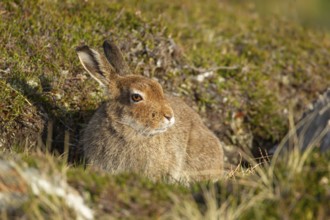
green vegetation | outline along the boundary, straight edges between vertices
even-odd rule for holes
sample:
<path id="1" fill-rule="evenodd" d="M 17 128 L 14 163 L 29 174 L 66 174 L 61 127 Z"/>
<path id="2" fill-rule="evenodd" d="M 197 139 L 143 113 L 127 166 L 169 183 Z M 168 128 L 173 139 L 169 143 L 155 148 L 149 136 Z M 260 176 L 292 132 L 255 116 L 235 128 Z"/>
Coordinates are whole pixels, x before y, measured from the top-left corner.
<path id="1" fill-rule="evenodd" d="M 114 176 L 98 170 L 67 167 L 62 158 L 55 158 L 50 155 L 30 153 L 23 157 L 4 155 L 0 160 L 0 177 L 1 183 L 0 192 L 4 195 L 1 202 L 7 197 L 11 196 L 11 207 L 2 211 L 2 217 L 10 219 L 17 218 L 40 219 L 48 218 L 61 219 L 73 218 L 82 213 L 82 209 L 77 212 L 68 204 L 69 199 L 66 195 L 81 195 L 84 200 L 84 204 L 92 210 L 94 218 L 127 219 L 153 219 L 157 218 L 164 219 L 273 219 L 327 219 L 330 215 L 328 208 L 330 204 L 329 183 L 330 175 L 329 154 L 320 155 L 318 150 L 302 153 L 298 152 L 275 158 L 271 163 L 257 164 L 248 169 L 244 169 L 239 166 L 225 177 L 222 181 L 215 183 L 197 183 L 187 188 L 177 184 L 153 183 L 146 179 L 135 174 L 123 174 Z M 40 179 L 48 181 L 54 184 L 54 188 L 39 186 L 40 190 L 38 194 L 33 190 L 32 185 L 34 174 Z M 11 161 L 12 170 L 8 171 L 4 170 L 5 161 Z M 64 196 L 57 191 L 55 187 L 59 187 L 67 191 Z M 18 191 L 19 197 L 14 196 Z M 41 173 L 36 173 L 36 168 Z M 23 174 L 28 173 L 29 177 Z M 13 185 L 17 182 L 21 184 Z M 27 189 L 29 185 L 32 189 Z M 39 185 L 35 184 L 34 188 Z"/>
<path id="2" fill-rule="evenodd" d="M 206 123 L 226 144 L 230 155 L 228 159 L 237 165 L 238 149 L 247 147 L 259 153 L 258 148 L 266 149 L 282 138 L 288 129 L 288 115 L 292 109 L 296 120 L 317 95 L 330 85 L 330 37 L 327 25 L 317 21 L 328 16 L 325 1 L 315 1 L 325 5 L 321 7 L 287 7 L 283 1 L 278 1 L 277 7 L 262 6 L 257 0 L 241 1 L 215 1 L 161 0 L 87 1 L 70 0 L 62 1 L 38 0 L 1 0 L 0 8 L 0 149 L 7 152 L 2 158 L 6 161 L 16 161 L 18 170 L 34 167 L 50 179 L 57 175 L 82 195 L 87 205 L 93 209 L 95 216 L 119 218 L 186 218 L 219 217 L 227 219 L 275 219 L 279 218 L 308 219 L 325 219 L 329 217 L 330 198 L 329 191 L 330 168 L 328 164 L 329 155 L 321 155 L 317 152 L 308 152 L 303 156 L 297 153 L 246 170 L 239 165 L 222 181 L 216 184 L 202 183 L 189 188 L 161 183 L 152 183 L 142 177 L 131 174 L 111 176 L 103 172 L 89 169 L 84 170 L 79 163 L 80 151 L 78 142 L 81 130 L 104 97 L 101 89 L 82 69 L 75 52 L 75 47 L 84 43 L 99 49 L 104 39 L 113 38 L 123 50 L 132 71 L 150 77 L 156 77 L 169 92 L 179 94 L 201 114 Z M 61 197 L 47 194 L 35 195 L 30 189 L 25 192 L 28 196 L 21 207 L 4 211 L 3 217 L 13 216 L 34 219 L 50 216 L 56 218 L 73 218 L 76 214 Z M 49 148 L 56 154 L 65 152 L 63 159 L 32 153 L 37 149 Z M 70 162 L 78 165 L 73 167 L 66 165 L 67 155 Z M 0 183 L 4 181 L 0 171 Z M 0 194 L 5 189 L 0 185 Z M 14 155 L 22 155 L 18 160 Z M 204 195 L 207 199 L 200 199 Z"/>

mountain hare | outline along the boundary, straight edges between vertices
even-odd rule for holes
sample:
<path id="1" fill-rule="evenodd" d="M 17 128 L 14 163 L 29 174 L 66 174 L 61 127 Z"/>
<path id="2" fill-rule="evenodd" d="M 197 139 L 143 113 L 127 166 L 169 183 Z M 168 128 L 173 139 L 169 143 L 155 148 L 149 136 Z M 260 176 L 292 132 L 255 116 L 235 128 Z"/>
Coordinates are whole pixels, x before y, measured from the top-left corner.
<path id="1" fill-rule="evenodd" d="M 220 178 L 223 170 L 223 150 L 219 141 L 213 133 L 205 126 L 197 113 L 178 98 L 163 93 L 163 89 L 159 83 L 151 79 L 138 75 L 129 74 L 127 66 L 119 49 L 115 44 L 106 40 L 103 45 L 105 57 L 87 46 L 81 46 L 76 49 L 81 63 L 91 76 L 105 88 L 109 99 L 102 104 L 93 116 L 83 134 L 82 141 L 85 159 L 91 164 L 104 169 L 111 173 L 130 172 L 140 173 L 155 181 L 164 178 L 170 181 L 188 182 L 202 180 L 215 180 Z"/>

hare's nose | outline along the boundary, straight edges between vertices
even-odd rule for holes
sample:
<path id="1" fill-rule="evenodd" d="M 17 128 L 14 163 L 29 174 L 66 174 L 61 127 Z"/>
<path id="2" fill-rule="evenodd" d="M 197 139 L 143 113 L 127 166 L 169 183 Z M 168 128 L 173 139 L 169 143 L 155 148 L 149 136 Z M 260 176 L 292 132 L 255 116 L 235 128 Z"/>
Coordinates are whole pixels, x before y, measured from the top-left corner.
<path id="1" fill-rule="evenodd" d="M 165 123 L 169 125 L 173 125 L 175 121 L 174 114 L 173 110 L 170 108 L 169 108 L 164 111 L 163 112 L 163 117 L 164 117 L 166 121 Z"/>
<path id="2" fill-rule="evenodd" d="M 164 114 L 164 116 L 169 122 L 171 120 L 173 116 L 169 114 Z"/>
<path id="3" fill-rule="evenodd" d="M 168 114 L 170 113 L 166 114 L 164 114 L 165 119 L 166 117 L 167 122 L 166 123 L 170 126 L 171 126 L 175 123 L 175 119 L 173 114 L 172 113 Z"/>

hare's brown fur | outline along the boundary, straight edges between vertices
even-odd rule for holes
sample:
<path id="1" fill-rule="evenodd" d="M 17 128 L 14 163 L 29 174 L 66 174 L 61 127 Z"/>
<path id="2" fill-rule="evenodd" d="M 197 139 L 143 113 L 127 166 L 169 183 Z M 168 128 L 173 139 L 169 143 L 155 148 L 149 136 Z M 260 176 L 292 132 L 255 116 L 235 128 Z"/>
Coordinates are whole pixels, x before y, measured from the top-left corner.
<path id="1" fill-rule="evenodd" d="M 96 112 L 85 129 L 82 141 L 85 157 L 89 163 L 102 168 L 112 173 L 129 172 L 135 172 L 140 173 L 154 180 L 165 178 L 186 182 L 209 179 L 214 180 L 220 178 L 223 170 L 223 149 L 218 139 L 203 123 L 200 117 L 191 108 L 178 98 L 164 94 L 162 88 L 158 82 L 142 76 L 128 74 L 118 70 L 124 70 L 124 61 L 118 48 L 113 43 L 105 41 L 104 47 L 106 58 L 86 46 L 77 48 L 80 60 L 87 71 L 102 85 L 108 90 L 109 98 Z M 135 96 L 139 101 L 132 101 Z"/>

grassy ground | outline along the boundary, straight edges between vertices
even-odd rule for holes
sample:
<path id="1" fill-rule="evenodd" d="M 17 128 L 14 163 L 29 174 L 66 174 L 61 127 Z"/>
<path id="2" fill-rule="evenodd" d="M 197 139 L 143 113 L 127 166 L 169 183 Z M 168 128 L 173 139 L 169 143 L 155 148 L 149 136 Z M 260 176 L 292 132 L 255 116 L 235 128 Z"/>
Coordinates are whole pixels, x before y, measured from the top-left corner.
<path id="1" fill-rule="evenodd" d="M 328 162 L 330 155 L 326 154 L 321 155 L 316 150 L 303 153 L 295 152 L 289 155 L 278 157 L 270 163 L 256 164 L 247 170 L 238 166 L 222 180 L 216 183 L 196 183 L 187 188 L 176 184 L 170 185 L 163 183 L 153 183 L 146 179 L 134 174 L 124 174 L 112 176 L 101 171 L 89 169 L 84 170 L 80 167 L 68 167 L 63 159 L 41 153 L 30 153 L 14 157 L 5 153 L 0 160 L 0 192 L 1 198 L 0 202 L 3 219 L 43 219 L 47 218 L 56 219 L 70 219 L 78 217 L 82 219 L 90 219 L 86 213 L 98 219 L 231 219 L 328 219 L 330 215 L 329 209 L 330 201 L 330 168 Z M 75 207 L 79 202 L 83 201 L 79 208 Z"/>
<path id="2" fill-rule="evenodd" d="M 40 0 L 18 1 L 2 0 L 0 4 L 0 148 L 12 154 L 24 155 L 25 160 L 39 161 L 39 157 L 28 154 L 35 148 L 47 148 L 58 153 L 69 152 L 59 165 L 68 158 L 70 162 L 77 162 L 79 155 L 78 141 L 81 130 L 104 97 L 100 88 L 81 68 L 74 47 L 84 43 L 99 49 L 104 39 L 112 38 L 120 45 L 132 70 L 139 74 L 159 79 L 169 93 L 177 93 L 197 110 L 211 129 L 226 143 L 227 159 L 236 165 L 239 160 L 238 149 L 252 149 L 254 153 L 268 148 L 281 139 L 288 129 L 287 119 L 292 110 L 297 120 L 313 99 L 330 84 L 330 36 L 325 24 L 321 27 L 314 24 L 328 14 L 324 12 L 325 4 L 316 16 L 312 7 L 294 8 L 278 3 L 274 11 L 253 1 L 185 1 L 136 1 L 132 0 L 118 1 L 54 1 Z M 202 189 L 197 186 L 189 190 L 162 184 L 153 184 L 137 176 L 112 177 L 99 171 L 83 170 L 80 166 L 73 168 L 63 165 L 53 170 L 65 171 L 62 177 L 80 193 L 99 216 L 111 215 L 116 218 L 130 216 L 174 218 L 208 215 L 215 215 L 231 218 L 284 218 L 291 217 L 311 219 L 325 219 L 329 205 L 329 168 L 326 156 L 313 151 L 299 168 L 286 166 L 285 159 L 279 158 L 274 169 L 262 166 L 250 172 L 238 166 L 233 175 L 205 194 L 213 198 L 206 201 L 199 200 Z M 30 210 L 31 204 L 42 207 L 31 214 L 31 218 L 51 214 L 56 217 L 59 212 L 47 202 L 39 201 L 40 197 L 31 195 L 18 215 L 30 215 L 23 210 Z M 69 208 L 63 215 L 75 215 Z M 296 154 L 292 160 L 300 160 Z M 192 194 L 197 198 L 195 203 Z"/>

